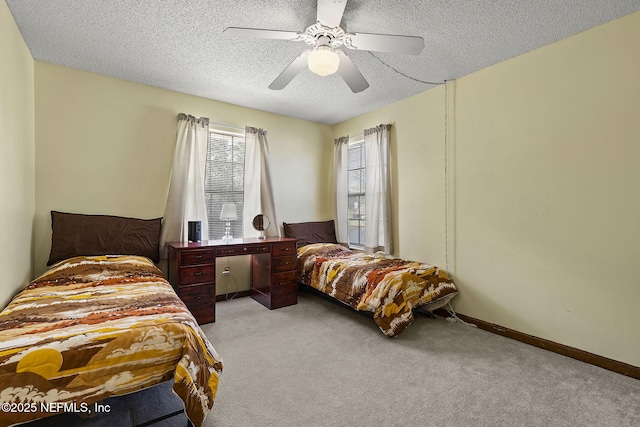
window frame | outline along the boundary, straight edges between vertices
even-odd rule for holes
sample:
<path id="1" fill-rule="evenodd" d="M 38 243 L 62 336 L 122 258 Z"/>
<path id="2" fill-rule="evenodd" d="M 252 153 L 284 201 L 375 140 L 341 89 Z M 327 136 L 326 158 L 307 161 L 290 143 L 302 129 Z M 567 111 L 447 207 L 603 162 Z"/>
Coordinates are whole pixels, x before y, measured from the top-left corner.
<path id="1" fill-rule="evenodd" d="M 365 245 L 366 215 L 360 211 L 357 218 L 351 217 L 355 214 L 350 214 L 351 198 L 356 197 L 361 201 L 366 200 L 366 151 L 364 143 L 364 135 L 349 138 L 347 153 L 347 243 L 350 248 L 364 251 Z M 360 191 L 355 192 L 351 192 L 351 177 L 349 172 L 360 171 Z M 351 154 L 354 147 L 359 147 L 360 162 L 357 168 L 350 168 L 351 162 Z M 358 233 L 359 237 L 357 242 L 352 241 L 351 236 L 352 224 L 353 220 L 357 222 Z M 358 210 L 362 209 L 363 203 L 359 203 Z"/>
<path id="2" fill-rule="evenodd" d="M 208 130 L 207 147 L 207 153 L 204 190 L 207 213 L 209 225 L 209 236 L 205 236 L 209 240 L 219 240 L 223 236 L 226 221 L 219 218 L 221 205 L 223 203 L 235 203 L 237 209 L 238 219 L 231 222 L 231 234 L 236 238 L 243 237 L 243 231 L 244 175 L 244 164 L 246 152 L 245 143 L 245 134 L 237 132 L 227 131 L 222 129 L 210 127 Z M 208 184 L 209 170 L 213 163 L 229 164 L 232 171 L 231 177 L 227 178 L 233 182 L 233 174 L 234 168 L 239 166 L 242 173 L 242 191 L 233 189 L 223 191 L 211 189 Z M 231 146 L 230 161 L 224 161 L 214 160 L 212 153 L 211 142 L 214 135 L 231 138 Z M 242 144 L 242 157 L 241 161 L 234 161 L 233 147 L 237 140 Z M 223 197 L 222 201 L 217 209 L 211 210 L 209 199 L 217 195 Z"/>

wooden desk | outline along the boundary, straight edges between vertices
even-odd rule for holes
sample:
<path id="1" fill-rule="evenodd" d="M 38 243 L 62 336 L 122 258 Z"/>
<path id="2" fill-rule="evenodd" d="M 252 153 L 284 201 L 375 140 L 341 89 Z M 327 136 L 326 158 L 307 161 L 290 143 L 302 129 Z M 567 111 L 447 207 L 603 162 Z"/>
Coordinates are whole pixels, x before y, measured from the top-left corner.
<path id="1" fill-rule="evenodd" d="M 178 295 L 184 302 L 200 324 L 215 322 L 215 304 L 216 294 L 215 287 L 216 275 L 215 266 L 216 258 L 241 255 L 251 255 L 252 284 L 251 289 L 251 297 L 271 310 L 297 303 L 297 285 L 295 281 L 296 265 L 296 239 L 269 237 L 265 239 L 247 238 L 234 239 L 230 241 L 213 240 L 194 243 L 184 242 L 176 242 L 168 243 L 168 270 L 169 280 Z"/>

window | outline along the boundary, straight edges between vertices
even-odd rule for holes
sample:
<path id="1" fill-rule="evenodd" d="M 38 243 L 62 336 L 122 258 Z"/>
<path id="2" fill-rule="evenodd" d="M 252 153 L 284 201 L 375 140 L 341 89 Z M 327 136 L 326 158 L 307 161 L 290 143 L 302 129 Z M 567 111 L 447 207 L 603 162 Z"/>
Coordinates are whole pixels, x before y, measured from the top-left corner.
<path id="1" fill-rule="evenodd" d="M 389 156 L 389 130 L 392 126 L 387 124 L 366 130 L 359 137 L 341 137 L 336 139 L 334 149 L 336 209 L 336 228 L 338 241 L 347 243 L 352 247 L 370 252 L 382 251 L 392 254 L 391 199 L 391 188 Z"/>
<path id="2" fill-rule="evenodd" d="M 347 170 L 348 192 L 348 207 L 347 211 L 348 233 L 348 240 L 349 246 L 360 248 L 364 248 L 365 244 L 365 161 L 365 148 L 363 139 L 358 141 L 350 142 L 348 150 L 348 165 Z"/>
<path id="3" fill-rule="evenodd" d="M 225 234 L 225 220 L 220 220 L 220 214 L 223 203 L 235 203 L 238 216 L 237 220 L 231 222 L 231 235 L 240 238 L 243 234 L 243 220 L 242 215 L 243 209 L 244 173 L 244 155 L 245 151 L 244 134 L 239 134 L 215 130 L 209 132 L 205 178 L 205 198 L 209 228 L 209 234 L 208 239 L 214 240 L 219 239 Z"/>

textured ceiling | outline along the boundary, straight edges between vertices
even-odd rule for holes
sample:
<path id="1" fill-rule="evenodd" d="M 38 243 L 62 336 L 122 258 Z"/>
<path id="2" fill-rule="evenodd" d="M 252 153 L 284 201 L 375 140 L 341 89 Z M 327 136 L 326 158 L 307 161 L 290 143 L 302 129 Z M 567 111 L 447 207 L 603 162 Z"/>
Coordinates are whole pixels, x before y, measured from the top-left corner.
<path id="1" fill-rule="evenodd" d="M 194 95 L 313 121 L 334 124 L 434 87 L 424 81 L 437 83 L 454 79 L 633 12 L 640 10 L 640 0 L 422 0 L 404 1 L 382 0 L 348 0 L 342 24 L 348 32 L 395 34 L 424 37 L 425 47 L 419 56 L 346 50 L 371 86 L 364 91 L 354 95 L 339 76 L 318 77 L 305 68 L 283 91 L 271 91 L 268 86 L 292 60 L 308 47 L 304 42 L 240 39 L 221 33 L 227 27 L 248 27 L 301 32 L 316 19 L 316 0 L 155 0 L 6 0 L 34 59 Z"/>

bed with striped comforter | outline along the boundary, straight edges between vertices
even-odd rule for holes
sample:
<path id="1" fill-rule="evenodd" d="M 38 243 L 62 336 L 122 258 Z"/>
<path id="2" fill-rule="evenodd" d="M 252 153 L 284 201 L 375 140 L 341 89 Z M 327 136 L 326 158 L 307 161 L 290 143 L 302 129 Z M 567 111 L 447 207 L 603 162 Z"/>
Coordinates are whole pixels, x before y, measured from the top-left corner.
<path id="1" fill-rule="evenodd" d="M 91 416 L 95 403 L 111 396 L 127 394 L 173 379 L 173 391 L 184 400 L 186 415 L 199 427 L 213 406 L 220 374 L 223 368 L 222 361 L 194 318 L 152 261 L 141 256 L 94 256 L 72 258 L 58 263 L 20 292 L 0 314 L 0 426 L 13 425 L 71 410 L 82 416 Z"/>
<path id="2" fill-rule="evenodd" d="M 397 336 L 414 321 L 413 310 L 423 306 L 429 310 L 434 310 L 447 304 L 458 292 L 455 285 L 446 272 L 433 265 L 412 261 L 408 261 L 379 254 L 372 255 L 356 252 L 338 244 L 328 243 L 315 243 L 300 247 L 297 252 L 298 260 L 298 281 L 316 289 L 357 310 L 371 312 L 375 321 L 382 332 L 389 337 Z"/>

